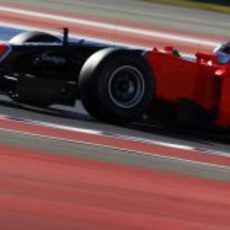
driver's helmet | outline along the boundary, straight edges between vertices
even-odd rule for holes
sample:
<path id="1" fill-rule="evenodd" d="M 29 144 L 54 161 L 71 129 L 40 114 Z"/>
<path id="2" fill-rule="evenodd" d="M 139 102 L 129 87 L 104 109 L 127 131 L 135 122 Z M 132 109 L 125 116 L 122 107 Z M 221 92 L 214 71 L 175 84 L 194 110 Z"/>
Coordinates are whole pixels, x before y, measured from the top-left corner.
<path id="1" fill-rule="evenodd" d="M 214 54 L 217 55 L 218 59 L 221 64 L 225 64 L 229 62 L 230 62 L 230 42 L 226 42 L 228 43 L 224 43 L 219 46 L 214 50 Z"/>

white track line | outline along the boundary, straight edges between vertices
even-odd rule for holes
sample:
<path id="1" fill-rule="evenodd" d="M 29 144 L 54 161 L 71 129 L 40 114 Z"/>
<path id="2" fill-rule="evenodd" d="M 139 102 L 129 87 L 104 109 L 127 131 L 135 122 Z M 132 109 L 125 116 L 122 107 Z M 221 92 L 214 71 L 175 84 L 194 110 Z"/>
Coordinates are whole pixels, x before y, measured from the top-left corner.
<path id="1" fill-rule="evenodd" d="M 90 42 L 100 43 L 112 45 L 117 46 L 125 46 L 136 49 L 149 49 L 153 47 L 151 46 L 145 46 L 133 45 L 129 43 L 121 42 L 117 42 L 109 40 L 96 38 L 70 33 L 70 37 L 74 39 L 82 39 L 86 40 Z M 30 26 L 22 25 L 18 22 L 18 24 L 14 23 L 2 22 L 0 22 L 0 26 L 7 28 L 12 28 L 26 31 L 31 30 L 36 30 L 43 31 L 49 33 L 59 36 L 61 35 L 61 31 L 57 33 L 58 29 L 55 30 L 55 28 L 49 29 L 44 29 L 43 27 L 33 26 L 34 27 Z M 1 41 L 3 41 L 2 39 Z"/>
<path id="2" fill-rule="evenodd" d="M 154 48 L 151 46 L 147 46 L 135 45 L 128 43 L 123 42 L 119 42 L 115 41 L 96 38 L 91 37 L 87 36 L 78 35 L 76 34 L 70 33 L 70 38 L 74 39 L 78 39 L 78 40 L 82 39 L 87 41 L 97 43 L 106 44 L 110 45 L 115 46 L 127 47 L 135 49 L 144 49 L 148 50 Z M 28 31 L 29 30 L 36 30 L 43 31 L 49 33 L 51 33 L 57 36 L 60 36 L 61 34 L 61 33 L 54 29 L 45 29 L 42 27 L 37 27 L 27 26 L 19 24 L 11 23 L 0 22 L 0 27 L 11 28 Z M 190 58 L 195 58 L 194 54 L 188 53 L 184 53 L 183 51 L 182 55 L 185 57 Z M 3 42 L 8 42 L 6 41 L 0 40 Z"/>
<path id="3" fill-rule="evenodd" d="M 68 23 L 84 25 L 90 27 L 103 29 L 108 30 L 115 30 L 121 32 L 127 32 L 133 34 L 144 36 L 148 36 L 156 38 L 171 40 L 173 40 L 179 42 L 190 43 L 198 45 L 202 45 L 210 47 L 216 47 L 219 43 L 216 42 L 199 39 L 189 37 L 185 36 L 176 35 L 172 34 L 149 30 L 130 27 L 126 26 L 122 26 L 106 23 L 90 21 L 90 20 L 81 19 L 70 17 L 61 16 L 53 14 L 41 13 L 34 11 L 27 10 L 0 6 L 0 12 L 4 12 L 21 15 L 28 16 L 35 18 L 50 19 L 48 20 L 60 21 Z"/>
<path id="4" fill-rule="evenodd" d="M 96 147 L 104 148 L 109 149 L 121 151 L 124 151 L 150 157 L 156 157 L 160 159 L 170 160 L 175 161 L 186 163 L 190 163 L 190 164 L 203 166 L 220 169 L 221 170 L 229 170 L 230 168 L 229 166 L 226 166 L 218 164 L 212 163 L 204 162 L 193 160 L 186 159 L 178 157 L 166 156 L 160 154 L 154 153 L 148 153 L 150 152 L 132 150 L 128 148 L 115 147 L 113 146 L 101 144 L 97 144 L 90 142 L 64 138 L 58 137 L 39 134 L 22 131 L 19 131 L 10 129 L 0 128 L 0 131 L 18 134 L 23 135 L 28 135 L 33 137 L 44 138 L 51 140 L 62 141 L 79 144 L 95 146 Z"/>
<path id="5" fill-rule="evenodd" d="M 195 151 L 195 148 L 191 146 L 185 145 L 168 143 L 161 141 L 156 141 L 148 139 L 135 137 L 124 135 L 117 134 L 113 133 L 105 133 L 105 132 L 94 129 L 88 129 L 72 127 L 64 125 L 62 125 L 51 123 L 37 121 L 31 120 L 25 120 L 26 123 L 34 124 L 35 125 L 39 125 L 52 128 L 61 129 L 69 131 L 79 132 L 89 134 L 101 136 L 107 136 L 112 138 L 125 140 L 129 141 L 133 141 L 143 143 L 156 145 L 164 147 L 172 148 L 176 149 L 180 149 L 190 151 Z"/>
<path id="6" fill-rule="evenodd" d="M 101 130 L 95 129 L 71 127 L 66 125 L 62 125 L 58 124 L 39 121 L 27 119 L 19 119 L 20 122 L 24 122 L 28 124 L 32 124 L 33 125 L 46 127 L 60 129 L 68 131 L 77 132 L 93 135 L 109 137 L 116 139 L 124 140 L 129 141 L 139 142 L 139 143 L 156 145 L 169 148 L 188 151 L 193 152 L 202 151 L 203 154 L 205 154 L 230 158 L 230 154 L 226 152 L 222 151 L 219 151 L 205 150 L 201 148 L 198 148 L 188 144 L 179 144 L 171 143 L 164 141 L 158 141 L 147 138 L 143 138 L 139 137 L 131 136 L 120 134 L 118 134 L 114 132 L 105 132 Z M 15 118 L 11 117 L 6 116 L 1 119 L 13 119 Z"/>
<path id="7" fill-rule="evenodd" d="M 194 152 L 201 151 L 205 154 L 230 158 L 230 154 L 226 152 L 220 151 L 205 150 L 205 151 L 201 148 L 194 147 L 188 144 L 179 144 L 171 143 L 163 141 L 158 141 L 145 138 L 131 136 L 113 133 L 105 132 L 99 130 L 93 129 L 88 129 L 72 127 L 69 126 L 56 124 L 32 120 L 25 120 L 26 123 L 34 124 L 35 125 L 39 125 L 47 127 L 61 129 L 69 131 L 79 132 L 94 135 L 102 136 L 106 136 L 118 139 L 137 142 L 145 144 L 151 144 L 169 148 L 181 150 L 190 151 Z"/>

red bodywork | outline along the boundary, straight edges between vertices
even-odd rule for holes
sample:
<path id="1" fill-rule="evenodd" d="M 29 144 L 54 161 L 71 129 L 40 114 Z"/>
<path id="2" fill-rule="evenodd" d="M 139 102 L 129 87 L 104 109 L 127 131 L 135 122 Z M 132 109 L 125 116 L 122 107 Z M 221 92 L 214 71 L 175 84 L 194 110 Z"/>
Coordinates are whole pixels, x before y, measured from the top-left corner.
<path id="1" fill-rule="evenodd" d="M 154 49 L 147 54 L 147 58 L 154 72 L 156 84 L 156 98 L 175 106 L 183 99 L 186 99 L 191 101 L 206 111 L 215 114 L 214 124 L 222 126 L 230 126 L 230 63 L 224 64 L 220 64 L 216 55 L 203 53 L 196 53 L 196 59 L 190 60 L 172 54 L 173 48 L 169 47 L 165 47 L 165 53 Z"/>

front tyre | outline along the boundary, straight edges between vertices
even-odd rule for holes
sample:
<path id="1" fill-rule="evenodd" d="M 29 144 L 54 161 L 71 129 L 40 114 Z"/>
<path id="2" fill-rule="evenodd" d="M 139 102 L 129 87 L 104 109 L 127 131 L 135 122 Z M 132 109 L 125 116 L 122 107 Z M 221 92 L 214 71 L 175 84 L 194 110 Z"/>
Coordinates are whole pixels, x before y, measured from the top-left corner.
<path id="1" fill-rule="evenodd" d="M 84 106 L 89 113 L 97 119 L 100 120 L 115 123 L 122 123 L 136 120 L 141 117 L 144 112 L 148 109 L 152 100 L 154 93 L 154 77 L 151 68 L 143 56 L 138 52 L 130 50 L 122 49 L 107 48 L 99 51 L 91 56 L 84 64 L 80 73 L 79 79 L 80 97 Z"/>

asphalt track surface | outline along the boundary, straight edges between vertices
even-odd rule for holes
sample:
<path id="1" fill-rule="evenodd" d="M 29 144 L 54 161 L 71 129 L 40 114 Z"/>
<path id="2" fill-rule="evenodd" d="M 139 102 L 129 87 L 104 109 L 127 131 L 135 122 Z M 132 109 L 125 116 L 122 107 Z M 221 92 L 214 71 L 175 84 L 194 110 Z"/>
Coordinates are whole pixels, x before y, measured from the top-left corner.
<path id="1" fill-rule="evenodd" d="M 0 229 L 133 229 L 173 229 L 198 229 L 229 229 L 230 223 L 230 192 L 229 143 L 212 140 L 207 138 L 166 131 L 156 128 L 151 131 L 132 126 L 120 127 L 96 122 L 86 113 L 78 102 L 74 108 L 55 106 L 49 109 L 41 109 L 17 104 L 4 97 L 0 97 L 0 110 L 3 117 L 0 121 L 0 163 Z M 11 3 L 49 9 L 75 13 L 87 14 L 93 17 L 115 18 L 119 13 L 119 20 L 125 17 L 132 22 L 138 22 L 163 28 L 181 30 L 208 36 L 212 34 L 216 37 L 225 36 L 229 26 L 229 16 L 203 12 L 172 8 L 155 5 L 151 6 L 145 3 L 137 6 L 136 1 L 105 1 L 86 1 L 82 2 L 74 1 L 51 1 L 4 1 L 0 2 Z M 47 126 L 53 123 L 53 127 Z"/>

